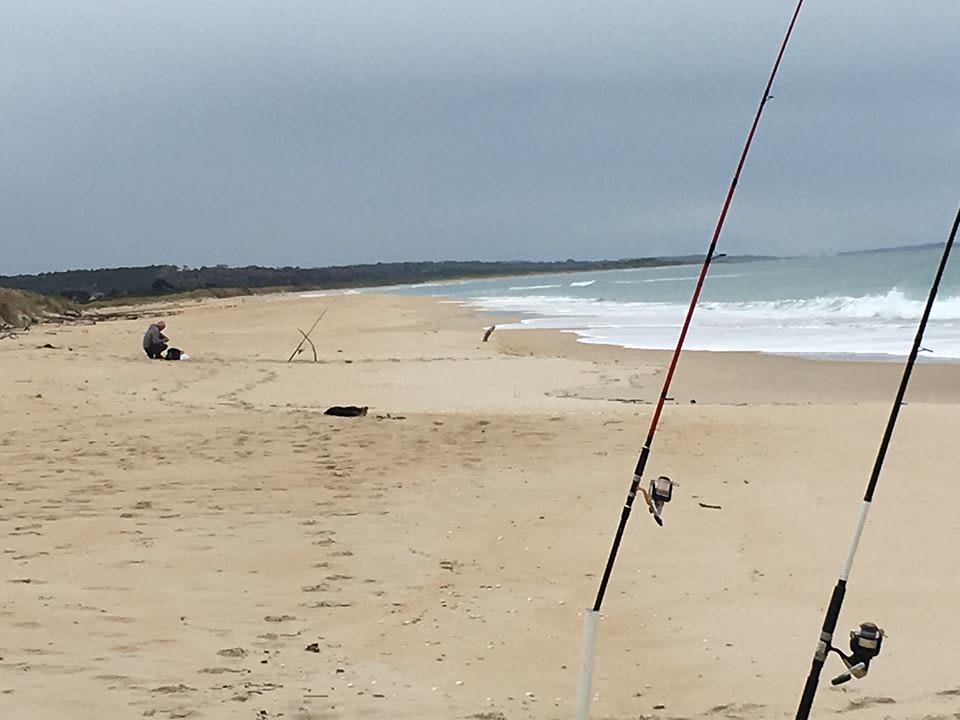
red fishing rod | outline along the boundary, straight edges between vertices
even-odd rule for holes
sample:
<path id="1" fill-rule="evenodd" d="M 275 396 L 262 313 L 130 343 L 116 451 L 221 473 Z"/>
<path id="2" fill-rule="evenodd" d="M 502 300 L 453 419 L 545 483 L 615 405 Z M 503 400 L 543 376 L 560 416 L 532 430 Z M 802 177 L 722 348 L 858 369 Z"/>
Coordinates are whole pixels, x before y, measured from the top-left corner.
<path id="1" fill-rule="evenodd" d="M 676 346 L 664 377 L 664 381 L 634 473 L 602 577 L 594 605 L 584 613 L 584 631 L 577 705 L 577 720 L 587 720 L 592 682 L 593 660 L 597 620 L 623 535 L 636 495 L 640 491 L 656 523 L 662 526 L 661 512 L 664 504 L 670 500 L 675 483 L 665 475 L 651 481 L 648 488 L 643 487 L 643 477 L 653 441 L 690 324 L 700 296 L 729 209 L 764 109 L 771 98 L 771 89 L 804 0 L 798 0 L 775 60 L 733 175 L 687 310 Z"/>
<path id="2" fill-rule="evenodd" d="M 642 493 L 655 520 L 662 526 L 660 512 L 663 503 L 669 501 L 673 483 L 667 479 L 662 483 L 653 482 L 649 490 L 641 487 L 643 476 L 654 438 L 681 352 L 711 263 L 713 259 L 721 231 L 766 103 L 771 99 L 770 91 L 803 2 L 799 0 L 784 37 L 755 115 L 726 196 L 690 301 L 677 343 L 665 375 L 663 384 L 637 464 L 614 540 L 599 588 L 593 610 L 599 612 L 626 524 L 638 490 Z"/>

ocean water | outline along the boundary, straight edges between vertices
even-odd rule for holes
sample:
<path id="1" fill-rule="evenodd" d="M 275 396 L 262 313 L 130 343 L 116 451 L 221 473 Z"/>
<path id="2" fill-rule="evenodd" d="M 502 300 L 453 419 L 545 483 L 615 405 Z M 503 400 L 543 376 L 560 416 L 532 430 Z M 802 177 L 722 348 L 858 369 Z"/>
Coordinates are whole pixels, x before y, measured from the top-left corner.
<path id="1" fill-rule="evenodd" d="M 685 345 L 688 349 L 830 356 L 904 357 L 908 352 L 943 248 L 936 246 L 903 250 L 743 262 L 719 260 L 712 265 Z M 700 266 L 673 267 L 516 277 L 431 284 L 389 289 L 398 293 L 434 295 L 487 311 L 517 313 L 517 321 L 501 328 L 557 328 L 575 332 L 583 342 L 652 349 L 674 348 Z M 925 336 L 923 358 L 960 360 L 960 260 L 949 263 Z"/>

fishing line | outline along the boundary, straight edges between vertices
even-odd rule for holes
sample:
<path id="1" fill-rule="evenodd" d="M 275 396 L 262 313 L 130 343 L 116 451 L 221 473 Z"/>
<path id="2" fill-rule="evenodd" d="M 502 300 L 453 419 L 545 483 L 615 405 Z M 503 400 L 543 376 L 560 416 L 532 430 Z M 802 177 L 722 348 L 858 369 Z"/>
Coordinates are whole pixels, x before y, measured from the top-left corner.
<path id="1" fill-rule="evenodd" d="M 847 655 L 832 645 L 833 636 L 846 592 L 847 582 L 883 465 L 916 360 L 921 348 L 923 336 L 960 223 L 960 209 L 958 211 L 945 246 L 917 331 L 901 380 L 860 508 L 851 544 L 837 583 L 833 590 L 822 627 L 818 643 L 797 711 L 796 720 L 807 720 L 815 697 L 820 675 L 828 654 L 833 651 L 838 654 L 846 667 L 846 671 L 832 680 L 832 684 L 838 685 L 855 678 L 861 678 L 867 674 L 870 663 L 880 652 L 884 631 L 872 623 L 864 623 L 850 634 L 851 655 Z"/>

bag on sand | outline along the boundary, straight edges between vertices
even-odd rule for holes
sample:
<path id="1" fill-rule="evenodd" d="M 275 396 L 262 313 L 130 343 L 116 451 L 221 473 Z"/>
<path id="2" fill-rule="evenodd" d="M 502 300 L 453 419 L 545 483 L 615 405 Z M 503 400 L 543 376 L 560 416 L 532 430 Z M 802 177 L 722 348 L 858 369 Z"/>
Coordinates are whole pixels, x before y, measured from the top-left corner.
<path id="1" fill-rule="evenodd" d="M 366 416 L 368 410 L 367 406 L 360 407 L 356 406 L 333 406 L 325 410 L 324 414 L 343 417 L 351 417 Z"/>

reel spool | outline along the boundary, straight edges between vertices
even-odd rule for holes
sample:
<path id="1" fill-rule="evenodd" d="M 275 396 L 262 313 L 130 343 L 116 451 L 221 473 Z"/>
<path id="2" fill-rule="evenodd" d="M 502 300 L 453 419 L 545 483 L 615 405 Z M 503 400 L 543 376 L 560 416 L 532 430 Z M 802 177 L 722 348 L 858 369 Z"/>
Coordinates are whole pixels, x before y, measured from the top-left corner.
<path id="1" fill-rule="evenodd" d="M 649 509 L 658 525 L 664 525 L 661 516 L 664 505 L 671 500 L 674 487 L 679 484 L 667 477 L 662 475 L 655 479 L 651 478 L 648 485 L 647 494 L 649 505 Z"/>

